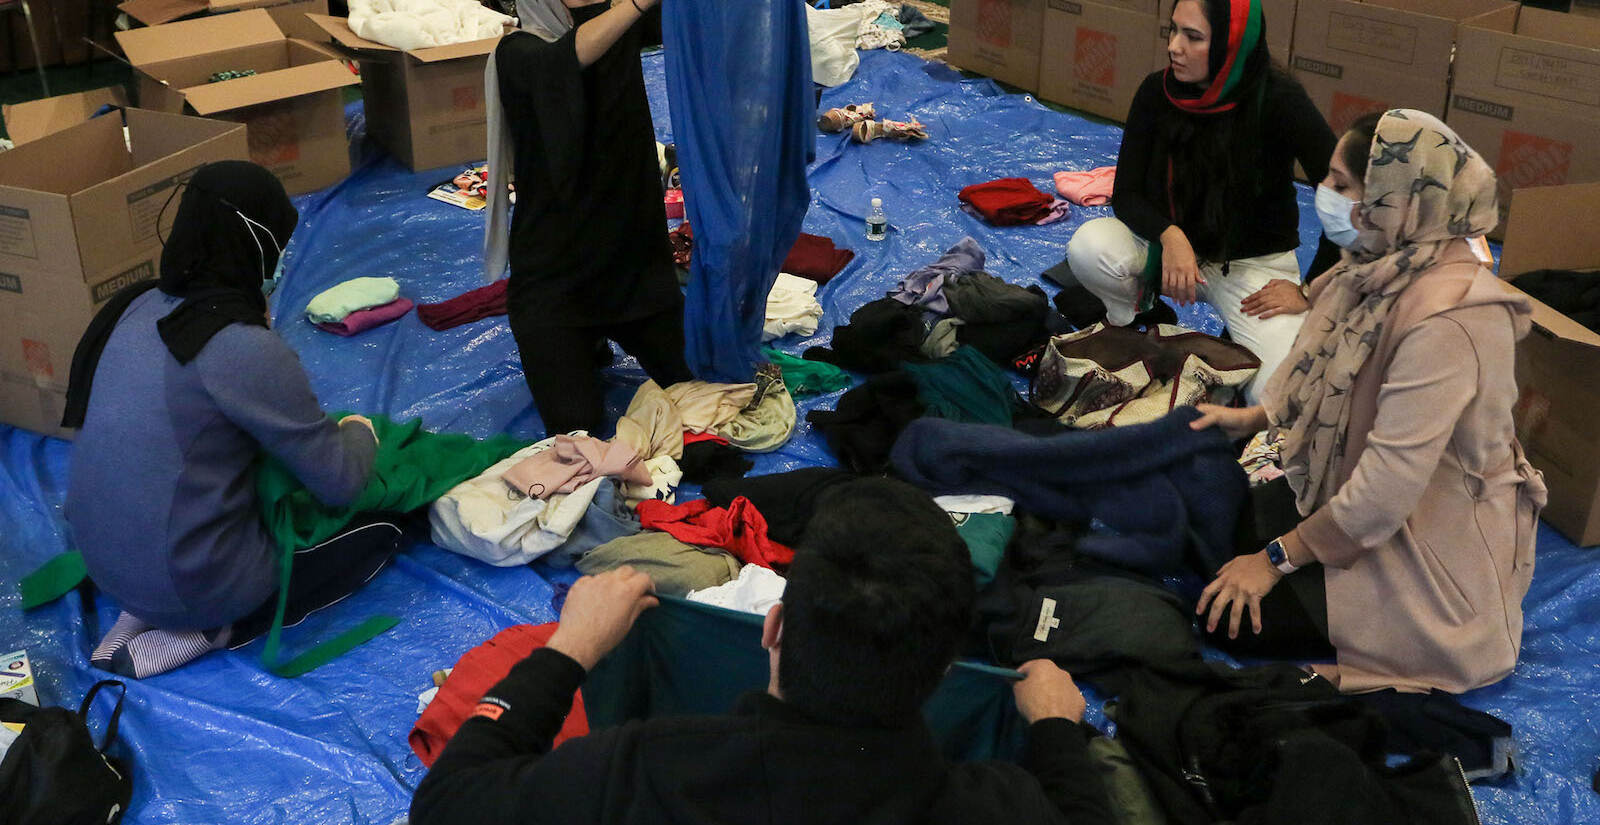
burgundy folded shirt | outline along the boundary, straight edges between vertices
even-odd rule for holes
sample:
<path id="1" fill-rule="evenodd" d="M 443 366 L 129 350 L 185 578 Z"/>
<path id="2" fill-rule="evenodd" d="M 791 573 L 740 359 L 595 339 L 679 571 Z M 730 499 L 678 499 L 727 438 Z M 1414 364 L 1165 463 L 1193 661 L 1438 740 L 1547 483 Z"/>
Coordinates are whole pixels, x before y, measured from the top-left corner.
<path id="1" fill-rule="evenodd" d="M 348 337 L 364 331 L 396 320 L 411 310 L 414 305 L 410 298 L 400 297 L 386 304 L 352 312 L 339 322 L 315 324 L 318 328 L 339 335 Z"/>

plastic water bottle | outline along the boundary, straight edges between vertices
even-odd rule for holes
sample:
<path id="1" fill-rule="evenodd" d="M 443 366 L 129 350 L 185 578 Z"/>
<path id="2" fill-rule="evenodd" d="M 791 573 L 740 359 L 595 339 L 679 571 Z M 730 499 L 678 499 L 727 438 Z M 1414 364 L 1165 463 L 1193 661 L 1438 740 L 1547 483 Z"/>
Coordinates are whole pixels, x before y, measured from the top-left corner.
<path id="1" fill-rule="evenodd" d="M 887 218 L 882 206 L 881 198 L 872 198 L 871 203 L 871 209 L 866 218 L 866 238 L 870 241 L 881 241 L 886 238 Z"/>

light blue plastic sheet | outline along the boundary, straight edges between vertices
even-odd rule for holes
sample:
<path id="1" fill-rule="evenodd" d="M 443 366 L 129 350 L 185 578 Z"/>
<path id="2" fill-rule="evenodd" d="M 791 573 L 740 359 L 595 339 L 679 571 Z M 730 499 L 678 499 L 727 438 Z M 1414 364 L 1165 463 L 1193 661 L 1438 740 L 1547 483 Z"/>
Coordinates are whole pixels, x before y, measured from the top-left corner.
<path id="1" fill-rule="evenodd" d="M 431 686 L 429 676 L 506 625 L 553 620 L 552 596 L 570 574 L 542 568 L 495 568 L 425 546 L 397 560 L 357 595 L 287 631 L 288 638 L 319 637 L 379 611 L 402 617 L 400 626 L 308 676 L 284 681 L 261 671 L 257 643 L 130 686 L 119 746 L 134 764 L 135 792 L 127 822 L 143 825 L 226 823 L 233 825 L 389 825 L 403 813 L 424 770 L 406 744 L 418 693 Z M 1114 163 L 1120 131 L 1056 112 L 981 80 L 960 81 L 912 56 L 865 51 L 856 79 L 825 94 L 823 108 L 873 100 L 883 116 L 927 123 L 931 138 L 922 144 L 853 144 L 844 136 L 818 136 L 805 231 L 829 236 L 858 254 L 842 274 L 818 291 L 826 312 L 816 338 L 775 342 L 788 353 L 828 340 L 833 326 L 967 234 L 987 251 L 992 274 L 1026 285 L 1059 259 L 1073 228 L 1109 209 L 1076 209 L 1068 222 L 1044 227 L 992 228 L 960 212 L 954 193 L 965 184 L 1016 175 L 1047 188 L 1052 172 Z M 423 418 L 429 427 L 485 435 L 504 430 L 525 438 L 542 436 L 504 319 L 488 319 L 437 334 L 413 317 L 345 340 L 313 329 L 301 316 L 311 295 L 349 276 L 390 275 L 419 303 L 447 298 L 479 285 L 481 215 L 429 200 L 425 191 L 459 169 L 410 172 L 369 150 L 351 179 L 332 190 L 299 199 L 303 220 L 290 248 L 289 273 L 274 302 L 278 329 L 298 352 L 325 407 Z M 1600 759 L 1600 608 L 1600 553 L 1576 549 L 1551 530 L 1542 529 L 1521 660 L 1513 676 L 1465 699 L 1515 725 L 1524 773 L 1503 787 L 1475 787 L 1485 822 L 1495 825 L 1586 825 L 1600 821 L 1600 798 L 1588 786 Z M 116 615 L 108 599 L 84 606 L 77 594 L 23 615 L 14 583 L 26 572 L 70 546 L 60 514 L 68 472 L 69 444 L 0 426 L 0 651 L 28 649 L 46 702 L 73 705 L 102 674 L 87 667 L 87 652 Z M 757 456 L 757 474 L 835 462 L 804 420 L 804 411 L 836 404 L 838 392 L 801 402 L 801 423 L 793 441 L 775 453 Z M 620 415 L 643 373 L 629 358 L 607 372 L 609 413 Z M 671 140 L 661 56 L 643 59 L 659 139 Z M 872 196 L 883 197 L 892 227 L 886 242 L 866 243 L 863 219 Z M 1302 262 L 1309 262 L 1316 225 L 1308 190 L 1302 190 Z M 1202 306 L 1180 311 L 1188 324 L 1218 332 L 1215 315 Z M 362 130 L 358 105 L 349 118 L 358 139 Z"/>

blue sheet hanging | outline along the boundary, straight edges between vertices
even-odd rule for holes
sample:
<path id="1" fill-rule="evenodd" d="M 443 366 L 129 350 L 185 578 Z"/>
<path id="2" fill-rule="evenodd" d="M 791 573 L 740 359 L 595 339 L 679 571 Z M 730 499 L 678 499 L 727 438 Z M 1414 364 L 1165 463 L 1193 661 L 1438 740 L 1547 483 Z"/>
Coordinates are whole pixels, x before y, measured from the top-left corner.
<path id="1" fill-rule="evenodd" d="M 805 169 L 814 154 L 815 98 L 810 69 L 809 39 L 802 4 L 791 0 L 665 0 L 663 22 L 667 87 L 688 219 L 694 230 L 695 247 L 685 305 L 686 357 L 697 377 L 710 381 L 743 382 L 751 380 L 758 357 L 766 300 L 780 265 L 797 238 L 810 198 Z"/>

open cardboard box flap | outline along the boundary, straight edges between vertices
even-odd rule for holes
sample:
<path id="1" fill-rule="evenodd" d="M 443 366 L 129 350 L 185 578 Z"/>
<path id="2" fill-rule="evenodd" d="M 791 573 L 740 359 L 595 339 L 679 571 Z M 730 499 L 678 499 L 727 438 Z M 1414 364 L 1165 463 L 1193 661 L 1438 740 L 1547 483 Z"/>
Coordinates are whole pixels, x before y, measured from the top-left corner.
<path id="1" fill-rule="evenodd" d="M 339 45 L 363 57 L 376 57 L 402 54 L 401 50 L 360 37 L 351 30 L 346 19 L 326 15 L 308 14 L 307 18 L 327 32 Z M 492 52 L 500 40 L 496 37 L 463 43 L 402 52 L 423 63 L 429 63 L 488 54 Z"/>
<path id="2" fill-rule="evenodd" d="M 344 65 L 332 60 L 328 60 L 279 70 L 268 73 L 186 88 L 183 93 L 189 106 L 202 116 L 240 108 L 358 84 L 360 80 Z"/>
<path id="3" fill-rule="evenodd" d="M 250 10 L 117 33 L 116 37 L 130 63 L 139 67 L 175 59 L 283 41 L 285 35 L 266 10 Z"/>
<path id="4" fill-rule="evenodd" d="M 192 15 L 206 11 L 209 7 L 207 0 L 128 0 L 118 5 L 118 9 L 134 19 L 151 27 L 162 25 Z"/>
<path id="5" fill-rule="evenodd" d="M 126 95 L 120 87 L 109 87 L 3 106 L 1 114 L 13 142 L 20 145 L 80 124 L 105 105 L 123 107 L 127 105 Z"/>
<path id="6" fill-rule="evenodd" d="M 1600 233 L 1594 233 L 1591 222 L 1595 214 L 1600 213 L 1600 182 L 1559 186 L 1516 189 L 1506 232 L 1501 263 L 1501 274 L 1514 285 L 1517 275 L 1543 269 L 1592 270 L 1600 266 Z M 1567 341 L 1600 349 L 1600 335 L 1535 299 L 1533 320 L 1536 325 Z M 1600 269 L 1592 274 L 1600 280 Z"/>

